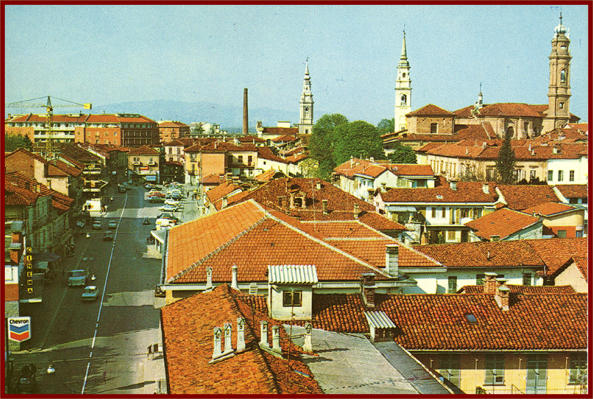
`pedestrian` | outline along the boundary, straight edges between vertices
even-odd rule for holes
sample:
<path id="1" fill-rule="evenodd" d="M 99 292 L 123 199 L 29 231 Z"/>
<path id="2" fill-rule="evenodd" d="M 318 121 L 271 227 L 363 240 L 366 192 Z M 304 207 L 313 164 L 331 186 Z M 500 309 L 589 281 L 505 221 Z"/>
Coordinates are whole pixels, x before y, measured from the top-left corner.
<path id="1" fill-rule="evenodd" d="M 103 372 L 103 382 L 106 383 L 106 380 L 107 372 L 105 369 Z"/>

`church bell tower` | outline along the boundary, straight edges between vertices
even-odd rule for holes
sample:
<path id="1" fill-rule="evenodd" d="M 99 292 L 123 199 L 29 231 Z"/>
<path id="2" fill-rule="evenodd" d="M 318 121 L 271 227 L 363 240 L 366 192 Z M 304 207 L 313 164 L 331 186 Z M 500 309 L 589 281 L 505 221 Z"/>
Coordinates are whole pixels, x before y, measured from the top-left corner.
<path id="1" fill-rule="evenodd" d="M 405 31 L 404 29 L 403 35 L 402 50 L 399 63 L 397 67 L 397 77 L 395 91 L 394 124 L 394 128 L 395 132 L 403 130 L 407 128 L 405 115 L 411 111 L 411 87 L 410 70 L 411 68 L 407 58 L 406 40 Z"/>
<path id="2" fill-rule="evenodd" d="M 549 59 L 549 67 L 550 71 L 548 96 L 549 102 L 544 123 L 544 130 L 548 131 L 553 129 L 562 127 L 568 123 L 570 118 L 569 103 L 571 95 L 570 86 L 570 64 L 571 58 L 569 48 L 570 43 L 568 30 L 562 23 L 562 14 L 560 14 L 560 24 L 556 26 L 554 36 L 552 42 L 552 50 Z"/>
<path id="3" fill-rule="evenodd" d="M 302 94 L 300 100 L 300 118 L 298 126 L 299 130 L 299 134 L 311 134 L 313 125 L 313 97 L 311 89 L 311 82 L 307 61 L 306 66 Z"/>

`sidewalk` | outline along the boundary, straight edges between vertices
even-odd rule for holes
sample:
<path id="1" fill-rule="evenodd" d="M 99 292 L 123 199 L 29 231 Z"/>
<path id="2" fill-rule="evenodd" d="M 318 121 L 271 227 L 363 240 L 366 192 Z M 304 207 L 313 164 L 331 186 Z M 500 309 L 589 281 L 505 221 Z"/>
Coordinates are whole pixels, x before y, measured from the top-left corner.
<path id="1" fill-rule="evenodd" d="M 145 361 L 144 362 L 144 381 L 154 381 L 154 383 L 144 385 L 144 394 L 167 394 L 165 363 L 163 348 L 162 330 L 159 322 L 158 332 L 155 332 L 155 338 L 154 343 L 158 343 L 158 352 L 150 354 L 148 353 Z"/>

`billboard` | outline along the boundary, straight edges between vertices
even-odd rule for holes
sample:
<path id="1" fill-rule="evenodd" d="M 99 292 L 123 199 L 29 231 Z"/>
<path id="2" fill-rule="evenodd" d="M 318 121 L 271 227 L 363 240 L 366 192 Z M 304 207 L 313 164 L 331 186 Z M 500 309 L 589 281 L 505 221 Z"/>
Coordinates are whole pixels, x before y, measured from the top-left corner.
<path id="1" fill-rule="evenodd" d="M 13 318 L 8 318 L 8 338 L 13 341 L 22 342 L 31 339 L 31 317 L 15 317 Z"/>

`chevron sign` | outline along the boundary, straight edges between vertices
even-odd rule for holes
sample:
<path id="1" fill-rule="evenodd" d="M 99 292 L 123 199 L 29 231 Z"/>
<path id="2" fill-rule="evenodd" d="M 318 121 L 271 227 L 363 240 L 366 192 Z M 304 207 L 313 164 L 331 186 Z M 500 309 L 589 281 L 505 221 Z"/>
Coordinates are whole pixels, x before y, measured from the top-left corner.
<path id="1" fill-rule="evenodd" d="M 17 318 L 8 318 L 9 339 L 13 341 L 22 342 L 31 339 L 31 317 L 19 317 Z"/>

